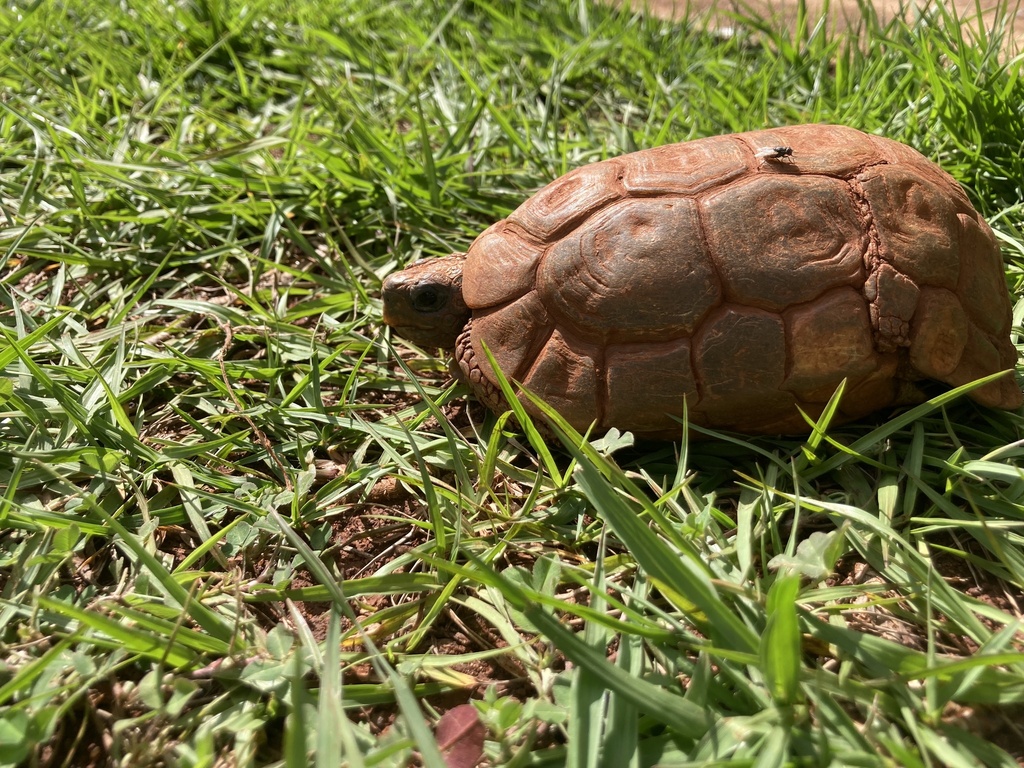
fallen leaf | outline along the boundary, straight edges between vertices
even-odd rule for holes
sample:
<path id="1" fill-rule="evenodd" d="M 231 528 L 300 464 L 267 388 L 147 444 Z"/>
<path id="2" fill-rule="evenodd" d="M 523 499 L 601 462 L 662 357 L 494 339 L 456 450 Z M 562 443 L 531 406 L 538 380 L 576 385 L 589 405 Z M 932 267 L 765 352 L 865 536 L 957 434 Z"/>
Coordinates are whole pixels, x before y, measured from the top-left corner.
<path id="1" fill-rule="evenodd" d="M 443 755 L 447 768 L 474 768 L 482 758 L 485 729 L 479 717 L 477 710 L 472 704 L 463 704 L 455 707 L 443 714 L 436 727 L 436 738 Z"/>

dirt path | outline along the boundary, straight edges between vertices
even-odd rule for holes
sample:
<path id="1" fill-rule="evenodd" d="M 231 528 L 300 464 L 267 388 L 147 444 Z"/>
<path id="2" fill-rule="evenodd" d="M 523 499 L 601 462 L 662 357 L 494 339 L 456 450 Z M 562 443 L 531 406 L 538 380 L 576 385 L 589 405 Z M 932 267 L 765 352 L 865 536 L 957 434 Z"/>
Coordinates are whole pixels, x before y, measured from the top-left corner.
<path id="1" fill-rule="evenodd" d="M 717 11 L 721 13 L 723 26 L 728 24 L 727 12 L 731 10 L 754 12 L 767 18 L 776 18 L 781 22 L 792 24 L 796 21 L 798 0 L 750 0 L 743 2 L 736 0 L 645 0 L 621 0 L 635 7 L 646 6 L 654 15 L 664 18 L 680 18 L 685 14 L 688 6 L 691 14 L 709 12 L 713 14 Z M 981 20 L 985 28 L 990 29 L 999 7 L 1008 5 L 1006 0 L 957 0 L 944 3 L 955 7 L 958 16 L 968 25 L 976 25 L 978 21 L 977 6 L 981 6 Z M 856 0 L 831 0 L 829 15 L 838 27 L 844 28 L 849 25 L 848 20 L 857 21 L 862 16 Z M 1011 11 L 1012 29 L 1009 53 L 1016 53 L 1024 50 L 1024 10 L 1021 6 L 1021 0 L 1008 0 Z M 884 21 L 890 19 L 902 10 L 906 14 L 912 14 L 915 10 L 906 10 L 907 3 L 899 0 L 874 0 L 874 5 L 879 16 Z M 824 0 L 806 0 L 811 19 L 818 19 L 825 4 Z M 914 6 L 926 7 L 928 3 L 918 3 Z"/>

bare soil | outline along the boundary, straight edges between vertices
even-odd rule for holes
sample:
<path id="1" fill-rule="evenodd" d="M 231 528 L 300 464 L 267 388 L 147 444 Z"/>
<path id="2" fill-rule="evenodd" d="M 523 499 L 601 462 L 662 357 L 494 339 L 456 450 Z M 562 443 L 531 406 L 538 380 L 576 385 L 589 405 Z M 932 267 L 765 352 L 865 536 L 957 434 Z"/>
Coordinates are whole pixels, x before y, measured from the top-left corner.
<path id="1" fill-rule="evenodd" d="M 772 20 L 779 24 L 792 26 L 797 20 L 798 0 L 668 0 L 614 0 L 638 8 L 646 8 L 651 14 L 665 19 L 699 18 L 707 14 L 712 20 L 713 26 L 728 27 L 731 22 L 732 14 L 753 15 Z M 1021 6 L 1021 0 L 943 0 L 942 4 L 955 10 L 957 15 L 967 28 L 990 30 L 1001 8 L 1007 8 L 1011 29 L 1007 41 L 1008 53 L 1012 55 L 1024 50 L 1024 10 Z M 855 28 L 862 16 L 857 0 L 806 0 L 809 18 L 814 24 L 828 5 L 828 20 L 838 29 Z M 900 14 L 909 20 L 933 3 L 909 2 L 905 0 L 872 0 L 879 18 L 883 23 Z"/>

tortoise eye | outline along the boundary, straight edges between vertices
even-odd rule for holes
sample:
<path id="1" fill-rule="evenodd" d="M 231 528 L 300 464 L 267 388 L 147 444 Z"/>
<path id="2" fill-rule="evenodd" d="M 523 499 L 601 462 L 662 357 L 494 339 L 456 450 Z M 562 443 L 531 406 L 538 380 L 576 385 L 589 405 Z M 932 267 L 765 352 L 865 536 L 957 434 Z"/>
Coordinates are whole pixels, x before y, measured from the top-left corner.
<path id="1" fill-rule="evenodd" d="M 446 298 L 444 293 L 435 286 L 429 285 L 423 285 L 415 288 L 412 292 L 412 305 L 415 310 L 421 312 L 432 312 L 440 309 L 446 304 Z"/>

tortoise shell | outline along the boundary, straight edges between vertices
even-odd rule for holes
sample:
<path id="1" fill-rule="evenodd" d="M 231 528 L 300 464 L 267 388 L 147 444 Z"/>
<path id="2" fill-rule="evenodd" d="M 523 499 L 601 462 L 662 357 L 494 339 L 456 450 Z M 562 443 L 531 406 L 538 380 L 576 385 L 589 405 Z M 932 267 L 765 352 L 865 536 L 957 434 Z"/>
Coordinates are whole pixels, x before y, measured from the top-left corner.
<path id="1" fill-rule="evenodd" d="M 998 247 L 992 232 L 953 179 L 911 147 L 840 126 L 810 125 L 715 137 L 650 149 L 581 167 L 552 182 L 474 241 L 462 267 L 462 297 L 472 316 L 456 346 L 456 359 L 477 394 L 493 408 L 504 406 L 482 346 L 489 348 L 504 373 L 547 401 L 579 429 L 615 427 L 651 437 L 679 434 L 684 397 L 692 423 L 752 433 L 800 432 L 808 428 L 796 408 L 817 416 L 844 378 L 848 382 L 838 417 L 846 421 L 885 407 L 924 399 L 914 382 L 930 378 L 954 387 L 1014 366 L 1018 355 L 1010 340 L 1011 308 Z M 1011 374 L 973 391 L 972 398 L 988 406 L 1018 408 L 1023 397 Z"/>

